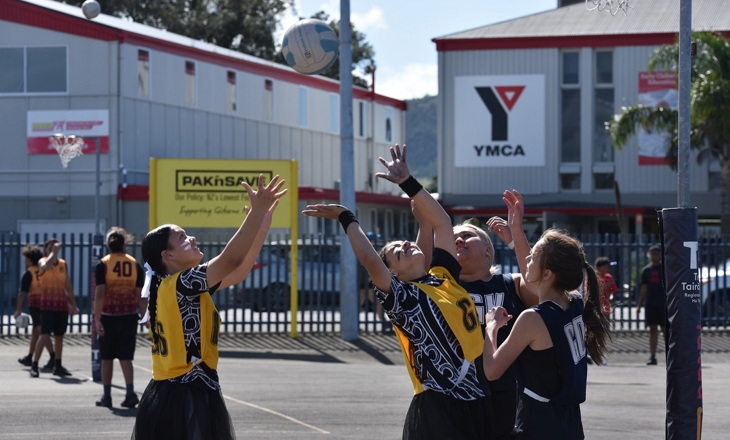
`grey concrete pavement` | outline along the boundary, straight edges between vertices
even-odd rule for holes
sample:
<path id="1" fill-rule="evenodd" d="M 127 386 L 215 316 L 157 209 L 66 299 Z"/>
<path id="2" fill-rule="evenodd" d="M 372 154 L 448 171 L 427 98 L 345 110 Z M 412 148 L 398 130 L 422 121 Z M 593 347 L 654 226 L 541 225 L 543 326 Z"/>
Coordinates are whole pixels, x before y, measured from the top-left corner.
<path id="1" fill-rule="evenodd" d="M 222 335 L 219 370 L 224 393 L 239 439 L 400 439 L 403 420 L 412 395 L 412 390 L 397 343 L 392 335 L 364 335 L 354 343 L 344 342 L 336 335 L 302 335 L 295 341 L 283 335 Z M 65 345 L 63 363 L 74 375 L 63 379 L 44 373 L 34 380 L 16 360 L 27 352 L 27 338 L 0 338 L 0 439 L 129 439 L 136 411 L 118 407 L 124 396 L 121 369 L 115 364 L 113 397 L 114 407 L 110 410 L 93 406 L 102 393 L 101 385 L 91 381 L 89 336 L 70 336 Z M 588 400 L 582 407 L 586 438 L 592 440 L 637 439 L 664 439 L 666 376 L 662 353 L 659 366 L 647 366 L 646 333 L 617 333 L 606 367 L 589 366 Z M 730 338 L 726 332 L 703 335 L 703 439 L 727 439 L 730 428 Z M 148 353 L 149 341 L 140 336 L 135 372 L 135 386 L 140 395 L 149 380 L 151 363 Z"/>

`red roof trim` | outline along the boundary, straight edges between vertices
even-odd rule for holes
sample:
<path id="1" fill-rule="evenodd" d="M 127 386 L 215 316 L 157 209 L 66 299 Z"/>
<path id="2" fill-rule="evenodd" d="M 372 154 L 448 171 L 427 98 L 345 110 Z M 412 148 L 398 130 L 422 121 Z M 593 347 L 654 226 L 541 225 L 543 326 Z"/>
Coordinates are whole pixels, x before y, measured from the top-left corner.
<path id="1" fill-rule="evenodd" d="M 340 83 L 320 76 L 303 75 L 291 70 L 277 69 L 267 65 L 230 57 L 229 56 L 154 38 L 149 36 L 133 33 L 67 14 L 24 2 L 13 0 L 0 0 L 0 20 L 12 22 L 104 41 L 117 41 L 121 44 L 134 44 L 146 48 L 155 49 L 198 60 L 236 69 L 258 75 L 335 93 L 340 93 Z M 353 88 L 354 99 L 373 100 L 379 104 L 393 107 L 403 111 L 407 110 L 407 102 L 377 94 L 373 95 L 370 91 L 360 88 Z"/>
<path id="2" fill-rule="evenodd" d="M 668 44 L 673 44 L 677 38 L 677 33 L 658 33 L 656 34 L 628 34 L 606 35 L 572 36 L 524 37 L 492 38 L 444 39 L 433 39 L 439 52 L 480 50 L 521 49 L 552 48 L 601 47 L 636 46 L 648 46 Z"/>
<path id="3" fill-rule="evenodd" d="M 0 0 L 0 20 L 17 23 L 49 30 L 107 41 L 119 40 L 120 31 L 91 21 L 50 10 L 37 5 L 20 1 L 8 0 Z"/>
<path id="4" fill-rule="evenodd" d="M 618 214 L 617 208 L 613 207 L 586 207 L 574 206 L 576 207 L 544 208 L 525 208 L 525 215 L 541 215 L 546 212 L 585 216 L 614 216 Z M 446 207 L 447 212 L 452 215 L 491 216 L 497 215 L 502 216 L 506 215 L 505 208 L 450 208 Z M 649 208 L 637 207 L 624 207 L 622 211 L 626 214 L 645 214 Z"/>
<path id="5" fill-rule="evenodd" d="M 410 207 L 410 199 L 391 195 L 362 192 L 356 192 L 356 202 L 363 203 Z M 316 200 L 336 202 L 340 197 L 339 190 L 326 188 L 310 187 L 299 187 L 299 200 Z M 117 193 L 117 199 L 123 201 L 149 201 L 149 189 L 148 185 L 119 185 Z"/>

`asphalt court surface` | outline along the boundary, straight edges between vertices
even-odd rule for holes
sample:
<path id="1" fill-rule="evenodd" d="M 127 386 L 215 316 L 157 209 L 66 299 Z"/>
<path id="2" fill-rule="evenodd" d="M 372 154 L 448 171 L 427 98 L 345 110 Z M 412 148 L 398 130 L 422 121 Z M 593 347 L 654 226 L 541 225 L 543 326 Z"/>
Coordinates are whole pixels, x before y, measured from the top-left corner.
<path id="1" fill-rule="evenodd" d="M 219 371 L 224 395 L 239 439 L 401 439 L 403 420 L 412 396 L 412 389 L 397 342 L 392 334 L 375 335 L 364 334 L 355 342 L 344 341 L 337 335 L 300 335 L 296 340 L 280 334 L 269 335 L 253 334 L 231 335 L 221 334 Z M 102 386 L 91 379 L 89 335 L 69 335 L 64 346 L 64 364 L 74 375 L 62 379 L 43 372 L 38 379 L 30 378 L 27 369 L 16 360 L 27 353 L 27 338 L 0 337 L 0 439 L 129 439 L 137 410 L 119 407 L 125 395 L 120 367 L 115 363 L 112 409 L 94 407 L 94 402 L 101 396 Z M 646 366 L 648 335 L 644 332 L 615 332 L 606 367 L 589 366 L 587 401 L 581 407 L 586 440 L 664 439 L 666 380 L 663 345 L 660 341 L 659 366 Z M 702 439 L 730 439 L 730 332 L 708 332 L 702 338 L 703 418 Z M 135 364 L 135 388 L 140 396 L 151 376 L 149 341 L 140 335 Z M 47 360 L 45 352 L 40 363 Z"/>

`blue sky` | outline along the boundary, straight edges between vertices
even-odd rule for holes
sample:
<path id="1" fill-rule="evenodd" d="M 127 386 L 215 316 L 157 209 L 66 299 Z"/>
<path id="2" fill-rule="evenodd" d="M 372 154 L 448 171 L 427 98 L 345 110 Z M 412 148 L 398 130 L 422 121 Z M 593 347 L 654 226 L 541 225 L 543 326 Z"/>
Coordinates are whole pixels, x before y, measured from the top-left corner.
<path id="1" fill-rule="evenodd" d="M 437 94 L 437 53 L 433 38 L 557 8 L 557 0 L 454 0 L 450 1 L 436 0 L 350 0 L 351 19 L 357 30 L 365 34 L 368 42 L 374 47 L 376 66 L 376 93 L 399 99 L 410 99 Z M 298 16 L 308 17 L 320 10 L 327 12 L 332 18 L 339 19 L 340 0 L 294 0 Z M 281 22 L 284 30 L 295 21 L 297 16 L 286 15 Z"/>

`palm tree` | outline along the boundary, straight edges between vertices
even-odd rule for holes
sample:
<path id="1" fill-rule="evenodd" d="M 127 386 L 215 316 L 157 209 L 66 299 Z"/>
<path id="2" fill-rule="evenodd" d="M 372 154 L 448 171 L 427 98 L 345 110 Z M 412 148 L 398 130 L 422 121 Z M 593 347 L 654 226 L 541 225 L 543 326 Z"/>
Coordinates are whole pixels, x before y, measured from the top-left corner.
<path id="1" fill-rule="evenodd" d="M 692 39 L 696 46 L 696 55 L 692 57 L 691 73 L 690 148 L 699 150 L 697 161 L 701 163 L 714 158 L 719 162 L 721 169 L 721 230 L 723 234 L 730 234 L 730 124 L 726 121 L 730 113 L 730 40 L 719 34 L 703 32 L 693 33 Z M 621 112 L 606 124 L 616 148 L 625 147 L 640 127 L 649 130 L 669 133 L 667 155 L 669 165 L 676 170 L 678 149 L 678 111 L 669 108 L 638 105 L 633 107 L 624 107 Z M 678 71 L 679 45 L 660 46 L 650 57 L 648 67 L 652 71 L 659 68 Z"/>

